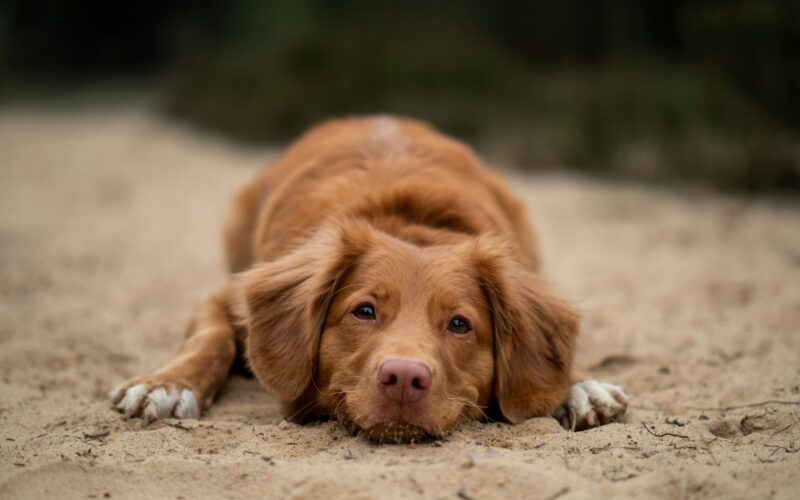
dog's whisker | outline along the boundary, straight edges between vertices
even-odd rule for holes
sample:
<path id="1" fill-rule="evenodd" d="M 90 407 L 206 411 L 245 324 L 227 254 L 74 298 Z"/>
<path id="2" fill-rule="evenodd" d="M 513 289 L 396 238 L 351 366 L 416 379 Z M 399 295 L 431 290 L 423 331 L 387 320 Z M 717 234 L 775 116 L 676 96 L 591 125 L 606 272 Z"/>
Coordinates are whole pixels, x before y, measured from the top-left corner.
<path id="1" fill-rule="evenodd" d="M 468 408 L 476 408 L 480 413 L 484 419 L 489 420 L 489 418 L 485 411 L 489 407 L 479 405 L 470 401 L 465 398 L 453 395 L 448 395 L 447 400 L 452 402 L 455 404 L 462 404 L 462 414 L 466 412 Z"/>
<path id="2" fill-rule="evenodd" d="M 288 416 L 285 420 L 290 421 L 292 421 L 299 415 L 309 408 L 318 403 L 317 402 L 316 400 L 312 399 L 312 400 L 305 404 L 292 414 Z"/>

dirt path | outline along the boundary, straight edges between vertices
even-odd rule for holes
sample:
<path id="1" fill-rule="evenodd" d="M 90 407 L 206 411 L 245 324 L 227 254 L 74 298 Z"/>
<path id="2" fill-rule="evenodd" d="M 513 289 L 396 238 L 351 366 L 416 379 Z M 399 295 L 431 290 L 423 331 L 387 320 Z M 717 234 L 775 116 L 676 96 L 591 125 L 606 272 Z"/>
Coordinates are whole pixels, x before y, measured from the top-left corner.
<path id="1" fill-rule="evenodd" d="M 515 189 L 526 199 L 542 234 L 547 274 L 564 295 L 575 300 L 585 313 L 579 360 L 594 376 L 624 385 L 634 397 L 626 422 L 580 433 L 563 432 L 552 419 L 536 419 L 519 426 L 471 424 L 439 443 L 406 446 L 378 446 L 346 434 L 333 422 L 301 427 L 283 422 L 273 399 L 252 380 L 234 379 L 203 421 L 161 423 L 141 431 L 139 421 L 126 422 L 110 409 L 105 392 L 124 379 L 158 367 L 177 348 L 185 321 L 196 303 L 224 280 L 218 237 L 221 217 L 231 193 L 272 155 L 266 151 L 245 150 L 162 123 L 141 110 L 101 112 L 65 112 L 55 115 L 9 109 L 0 116 L 0 497 L 206 497 L 272 495 L 306 497 L 578 498 L 610 495 L 644 497 L 797 497 L 800 463 L 800 210 L 774 202 L 734 200 L 710 195 L 689 195 L 561 177 L 512 178 Z"/>

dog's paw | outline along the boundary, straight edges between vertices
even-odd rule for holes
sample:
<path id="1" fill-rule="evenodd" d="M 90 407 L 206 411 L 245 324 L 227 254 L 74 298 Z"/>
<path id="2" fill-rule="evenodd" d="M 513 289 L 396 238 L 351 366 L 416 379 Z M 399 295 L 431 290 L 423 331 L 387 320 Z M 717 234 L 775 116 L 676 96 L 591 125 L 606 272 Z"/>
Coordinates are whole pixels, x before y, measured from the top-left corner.
<path id="1" fill-rule="evenodd" d="M 194 391 L 182 384 L 145 378 L 131 381 L 119 386 L 110 393 L 111 400 L 117 410 L 127 418 L 141 416 L 145 426 L 157 419 L 169 418 L 196 419 L 200 417 L 200 408 L 197 397 Z"/>
<path id="2" fill-rule="evenodd" d="M 571 387 L 564 403 L 555 411 L 553 416 L 566 428 L 572 430 L 582 430 L 610 423 L 622 417 L 626 411 L 629 398 L 623 389 L 619 386 L 593 380 L 587 380 L 575 384 Z"/>

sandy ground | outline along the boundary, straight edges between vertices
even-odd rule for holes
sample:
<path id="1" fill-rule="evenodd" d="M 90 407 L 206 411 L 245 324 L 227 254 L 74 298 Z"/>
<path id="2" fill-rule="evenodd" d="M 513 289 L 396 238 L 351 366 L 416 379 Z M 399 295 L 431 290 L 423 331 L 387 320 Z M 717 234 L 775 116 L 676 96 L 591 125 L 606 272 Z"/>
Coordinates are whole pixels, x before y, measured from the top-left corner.
<path id="1" fill-rule="evenodd" d="M 165 421 L 142 430 L 140 420 L 125 421 L 111 409 L 105 393 L 119 382 L 158 367 L 178 347 L 185 322 L 196 303 L 225 280 L 217 234 L 228 198 L 275 152 L 244 149 L 161 122 L 139 108 L 46 113 L 7 108 L 0 113 L 0 498 L 236 497 L 265 496 L 368 498 L 372 497 L 479 498 L 690 497 L 797 498 L 800 462 L 800 209 L 791 203 L 682 193 L 557 176 L 512 177 L 513 187 L 526 200 L 542 234 L 548 278 L 585 312 L 578 360 L 593 376 L 626 386 L 634 400 L 624 422 L 580 433 L 565 432 L 551 419 L 533 419 L 519 426 L 471 423 L 436 443 L 382 447 L 346 433 L 331 422 L 301 427 L 283 422 L 274 399 L 253 380 L 234 378 L 202 421 Z"/>

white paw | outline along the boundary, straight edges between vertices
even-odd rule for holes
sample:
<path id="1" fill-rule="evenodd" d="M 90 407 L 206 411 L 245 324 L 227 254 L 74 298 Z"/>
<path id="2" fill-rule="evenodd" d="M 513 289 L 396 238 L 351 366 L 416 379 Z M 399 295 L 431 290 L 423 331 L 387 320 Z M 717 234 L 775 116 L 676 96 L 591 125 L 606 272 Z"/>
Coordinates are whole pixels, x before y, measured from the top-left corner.
<path id="1" fill-rule="evenodd" d="M 187 418 L 197 419 L 201 414 L 196 396 L 191 390 L 160 386 L 151 386 L 142 382 L 127 388 L 122 386 L 111 392 L 110 396 L 117 410 L 123 413 L 127 419 L 141 415 L 145 426 L 155 420 L 167 418 Z"/>
<path id="2" fill-rule="evenodd" d="M 564 403 L 555 411 L 553 416 L 560 421 L 563 426 L 571 430 L 581 430 L 599 426 L 615 421 L 625 413 L 629 398 L 623 389 L 617 385 L 591 380 L 587 380 L 575 384 L 571 387 Z"/>

